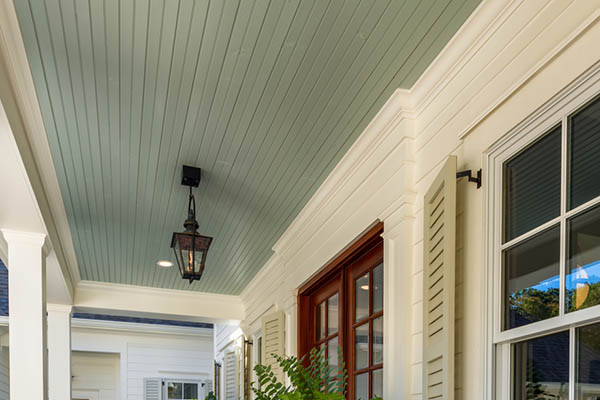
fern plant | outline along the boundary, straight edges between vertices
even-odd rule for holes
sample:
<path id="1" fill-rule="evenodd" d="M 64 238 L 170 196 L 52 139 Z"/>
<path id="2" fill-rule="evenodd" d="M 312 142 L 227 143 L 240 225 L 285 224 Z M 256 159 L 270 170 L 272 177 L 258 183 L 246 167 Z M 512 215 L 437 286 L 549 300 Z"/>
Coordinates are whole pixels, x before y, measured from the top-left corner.
<path id="1" fill-rule="evenodd" d="M 285 358 L 273 354 L 282 370 L 289 379 L 290 384 L 286 386 L 283 382 L 280 382 L 270 366 L 258 365 L 254 368 L 258 378 L 258 388 L 253 384 L 252 388 L 257 400 L 345 400 L 347 380 L 347 375 L 340 348 L 338 351 L 338 366 L 336 370 L 329 366 L 325 355 L 324 348 L 310 350 L 307 361 L 306 356 L 299 359 L 293 356 Z"/>

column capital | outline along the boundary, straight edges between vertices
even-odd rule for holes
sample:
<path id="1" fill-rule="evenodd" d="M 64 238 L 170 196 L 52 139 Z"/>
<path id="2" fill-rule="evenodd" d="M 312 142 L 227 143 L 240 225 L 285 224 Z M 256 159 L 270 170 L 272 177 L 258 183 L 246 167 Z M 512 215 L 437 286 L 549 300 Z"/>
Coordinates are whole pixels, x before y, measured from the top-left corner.
<path id="1" fill-rule="evenodd" d="M 27 244 L 34 246 L 39 246 L 40 248 L 44 246 L 46 238 L 46 234 L 38 233 L 17 231 L 5 229 L 0 229 L 6 241 L 9 245 L 14 244 L 20 243 Z"/>
<path id="2" fill-rule="evenodd" d="M 71 314 L 73 309 L 73 305 L 57 304 L 51 303 L 47 303 L 47 311 L 50 312 L 58 312 Z"/>

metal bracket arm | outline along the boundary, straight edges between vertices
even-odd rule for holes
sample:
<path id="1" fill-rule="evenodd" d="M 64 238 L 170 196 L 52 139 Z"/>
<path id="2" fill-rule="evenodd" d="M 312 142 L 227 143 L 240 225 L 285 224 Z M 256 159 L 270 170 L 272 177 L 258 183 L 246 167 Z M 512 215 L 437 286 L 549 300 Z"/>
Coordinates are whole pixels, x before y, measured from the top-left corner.
<path id="1" fill-rule="evenodd" d="M 476 184 L 478 189 L 481 187 L 482 183 L 482 171 L 480 168 L 476 173 L 476 177 L 473 177 L 472 172 L 471 170 L 468 170 L 457 172 L 456 177 L 458 179 L 463 177 L 467 177 L 469 182 L 477 183 Z"/>

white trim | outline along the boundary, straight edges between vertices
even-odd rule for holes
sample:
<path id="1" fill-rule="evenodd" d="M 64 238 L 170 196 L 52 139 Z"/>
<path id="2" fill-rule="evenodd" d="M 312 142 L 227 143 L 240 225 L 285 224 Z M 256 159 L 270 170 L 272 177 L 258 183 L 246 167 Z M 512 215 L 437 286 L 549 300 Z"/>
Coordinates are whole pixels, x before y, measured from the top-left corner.
<path id="1" fill-rule="evenodd" d="M 177 315 L 178 319 L 228 324 L 243 320 L 245 316 L 243 304 L 240 297 L 236 296 L 190 291 L 177 290 L 118 284 L 84 281 L 80 281 L 76 288 L 74 306 L 81 310 L 91 310 L 121 314 L 126 313 L 130 315 L 134 313 L 142 316 L 165 317 Z"/>
<path id="2" fill-rule="evenodd" d="M 509 0 L 486 0 L 481 3 L 429 66 L 413 86 L 410 91 L 412 96 L 412 101 L 415 106 L 417 116 L 433 101 L 452 79 L 488 41 L 498 28 L 504 24 L 518 5 L 519 1 Z"/>
<path id="3" fill-rule="evenodd" d="M 178 326 L 141 323 L 115 321 L 97 320 L 78 318 L 71 318 L 71 328 L 116 331 L 149 334 L 147 333 L 159 334 L 164 334 L 185 336 L 208 337 L 213 337 L 213 329 L 209 328 Z M 9 327 L 9 316 L 0 316 L 0 327 Z"/>
<path id="4" fill-rule="evenodd" d="M 39 246 L 40 248 L 44 246 L 46 238 L 46 234 L 40 233 L 22 232 L 9 230 L 5 229 L 1 229 L 4 238 L 9 245 L 9 247 L 11 243 L 17 244 L 18 243 L 25 243 L 32 246 Z"/>
<path id="5" fill-rule="evenodd" d="M 66 313 L 71 313 L 73 309 L 72 305 L 59 304 L 51 303 L 47 303 L 46 308 L 47 312 L 53 312 L 51 311 Z"/>
<path id="6" fill-rule="evenodd" d="M 24 159 L 26 155 L 35 165 L 30 165 L 27 169 L 42 218 L 47 229 L 60 263 L 67 266 L 61 265 L 68 274 L 65 278 L 70 286 L 74 287 L 81 279 L 66 212 L 48 142 L 47 136 L 24 45 L 13 1 L 1 1 L 0 6 L 0 58 L 5 61 L 14 94 L 14 100 L 20 112 L 19 117 L 26 131 L 23 140 L 27 141 L 27 155 L 21 154 Z M 25 152 L 21 145 L 18 151 Z M 44 213 L 45 208 L 50 213 Z"/>
<path id="7" fill-rule="evenodd" d="M 308 224 L 322 208 L 332 200 L 347 181 L 353 177 L 356 171 L 362 169 L 374 151 L 390 135 L 398 132 L 394 129 L 405 119 L 413 120 L 413 107 L 409 90 L 397 89 L 387 101 L 357 140 L 339 162 L 317 191 L 282 235 L 273 247 L 274 251 L 280 255 L 287 255 L 292 252 L 291 248 L 299 244 L 296 238 L 306 231 Z M 405 136 L 400 142 L 405 139 L 412 139 L 412 136 Z"/>
<path id="8" fill-rule="evenodd" d="M 112 321 L 77 318 L 72 318 L 72 329 L 87 329 L 113 331 L 127 332 L 132 333 L 155 334 L 163 334 L 183 336 L 208 337 L 212 338 L 213 334 L 213 329 L 207 328 L 192 327 L 165 325 L 143 323 Z"/>
<path id="9" fill-rule="evenodd" d="M 600 63 L 597 63 L 579 78 L 547 102 L 484 153 L 484 178 L 489 184 L 485 186 L 485 259 L 486 265 L 483 276 L 483 302 L 486 311 L 483 326 L 485 349 L 483 356 L 484 380 L 484 395 L 490 400 L 494 398 L 496 375 L 501 373 L 500 380 L 504 391 L 509 390 L 508 378 L 510 366 L 509 360 L 502 360 L 503 371 L 495 371 L 496 360 L 494 345 L 504 347 L 503 357 L 510 357 L 509 343 L 516 340 L 523 340 L 591 322 L 600 321 L 600 305 L 570 313 L 566 313 L 561 303 L 559 316 L 505 331 L 501 330 L 502 306 L 501 251 L 520 242 L 553 225 L 561 223 L 561 280 L 565 279 L 566 267 L 564 263 L 565 232 L 566 219 L 600 202 L 600 198 L 596 198 L 570 211 L 566 207 L 566 118 L 587 103 L 600 93 Z M 557 125 L 563 123 L 561 142 L 562 146 L 561 161 L 561 215 L 502 245 L 502 164 Z M 565 302 L 562 294 L 560 301 Z M 563 281 L 560 288 L 564 288 Z"/>

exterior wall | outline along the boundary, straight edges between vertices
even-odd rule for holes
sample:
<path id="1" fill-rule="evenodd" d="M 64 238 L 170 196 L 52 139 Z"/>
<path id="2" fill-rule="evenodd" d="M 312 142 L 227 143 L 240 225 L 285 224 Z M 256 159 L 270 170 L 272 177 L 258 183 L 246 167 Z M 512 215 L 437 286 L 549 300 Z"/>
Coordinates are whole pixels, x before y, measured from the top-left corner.
<path id="1" fill-rule="evenodd" d="M 597 44 L 600 40 L 600 4 L 596 1 L 530 1 L 488 0 L 483 3 L 412 89 L 395 93 L 275 246 L 275 254 L 241 295 L 247 311 L 242 327 L 249 337 L 259 328 L 261 316 L 273 309 L 285 310 L 287 336 L 286 351 L 293 355 L 296 350 L 296 289 L 378 219 L 384 222 L 385 296 L 385 398 L 421 399 L 422 387 L 422 308 L 423 196 L 448 155 L 458 155 L 459 169 L 480 169 L 486 149 L 588 69 L 600 61 Z M 456 399 L 487 399 L 485 352 L 487 347 L 484 324 L 485 302 L 484 192 L 463 179 L 458 182 L 456 329 Z"/>
<path id="2" fill-rule="evenodd" d="M 212 329 L 194 329 L 195 333 L 191 333 L 190 328 L 165 327 L 155 327 L 139 324 L 126 324 L 112 323 L 112 329 L 95 326 L 81 327 L 82 322 L 74 320 L 72 335 L 72 351 L 100 354 L 111 354 L 119 358 L 119 394 L 117 398 L 132 400 L 143 400 L 143 378 L 173 378 L 187 380 L 212 381 L 213 367 L 213 336 Z M 106 322 L 84 321 L 88 325 L 102 324 Z"/>

